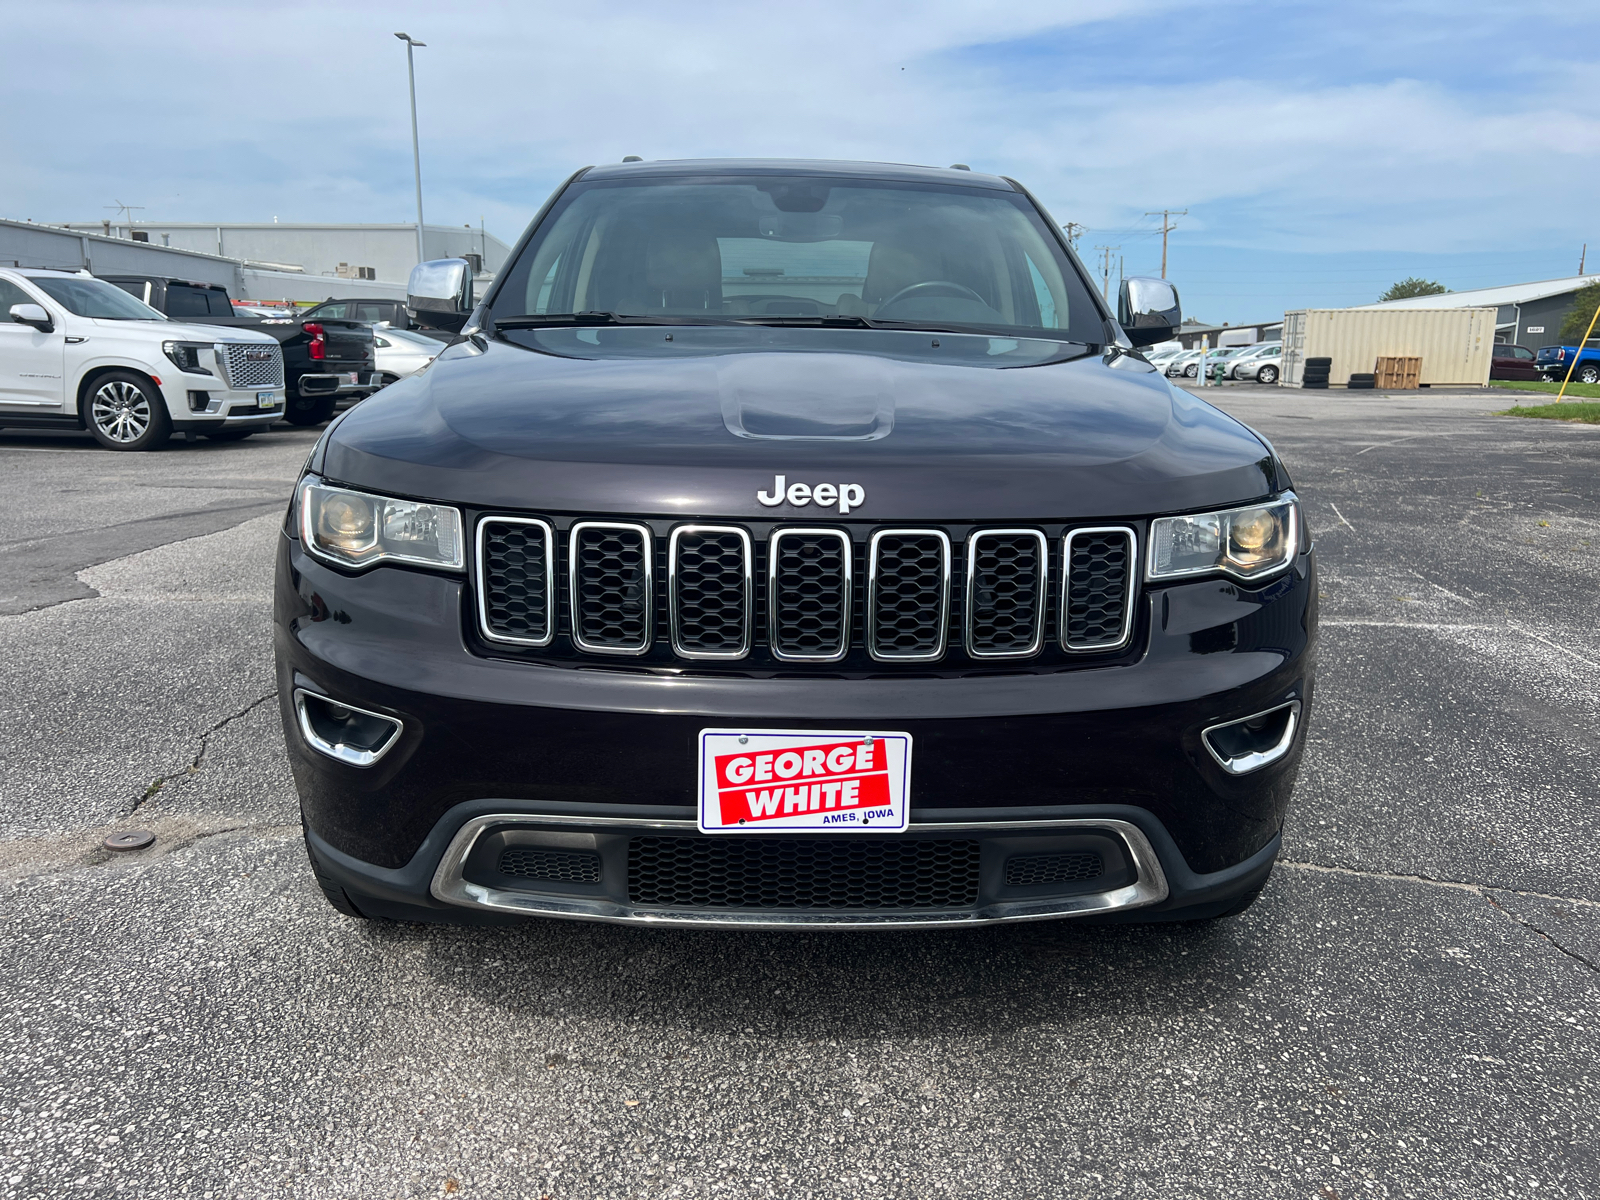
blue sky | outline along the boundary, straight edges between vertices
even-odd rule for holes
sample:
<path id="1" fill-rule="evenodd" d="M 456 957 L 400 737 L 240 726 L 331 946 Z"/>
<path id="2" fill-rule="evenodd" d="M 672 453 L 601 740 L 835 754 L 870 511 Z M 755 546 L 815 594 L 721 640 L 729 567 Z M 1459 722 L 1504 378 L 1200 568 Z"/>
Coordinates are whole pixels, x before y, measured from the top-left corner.
<path id="1" fill-rule="evenodd" d="M 1159 208 L 1188 209 L 1171 238 L 1169 268 L 1190 314 L 1209 320 L 1251 321 L 1295 307 L 1360 304 L 1409 273 L 1436 278 L 1457 289 L 1573 274 L 1585 241 L 1600 252 L 1600 10 L 1567 3 L 1218 3 L 1195 6 L 1136 0 L 1091 4 L 857 0 L 789 5 L 737 3 L 477 4 L 234 2 L 0 3 L 8 69 L 0 73 L 0 215 L 48 221 L 100 219 L 115 200 L 142 205 L 147 220 L 406 221 L 414 215 L 402 28 L 430 44 L 417 57 L 425 200 L 429 221 L 478 224 L 513 241 L 550 189 L 575 167 L 637 153 L 650 158 L 769 154 L 968 164 L 1025 181 L 1057 218 L 1089 226 L 1078 245 L 1086 262 L 1109 244 L 1129 275 L 1160 270 Z"/>

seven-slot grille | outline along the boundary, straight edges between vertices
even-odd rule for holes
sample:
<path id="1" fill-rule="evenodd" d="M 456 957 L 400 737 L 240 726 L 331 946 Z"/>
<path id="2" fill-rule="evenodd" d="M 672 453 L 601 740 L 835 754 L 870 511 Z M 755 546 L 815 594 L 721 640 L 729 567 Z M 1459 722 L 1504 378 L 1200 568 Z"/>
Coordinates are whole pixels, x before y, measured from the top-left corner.
<path id="1" fill-rule="evenodd" d="M 1136 533 L 1126 526 L 1073 529 L 1053 541 L 1037 528 L 977 529 L 955 543 L 943 529 L 878 529 L 863 546 L 864 579 L 854 579 L 854 539 L 845 529 L 775 528 L 759 542 L 742 526 L 659 523 L 656 534 L 643 522 L 579 520 L 562 533 L 542 519 L 491 515 L 478 522 L 476 577 L 480 633 L 491 641 L 526 647 L 549 647 L 560 634 L 583 653 L 782 664 L 883 663 L 985 662 L 1035 657 L 1050 639 L 1070 654 L 1115 653 L 1131 641 L 1138 555 Z"/>
<path id="2" fill-rule="evenodd" d="M 284 386 L 284 369 L 281 346 L 277 344 L 223 342 L 225 365 L 229 383 L 233 389 L 261 388 L 275 388 Z"/>

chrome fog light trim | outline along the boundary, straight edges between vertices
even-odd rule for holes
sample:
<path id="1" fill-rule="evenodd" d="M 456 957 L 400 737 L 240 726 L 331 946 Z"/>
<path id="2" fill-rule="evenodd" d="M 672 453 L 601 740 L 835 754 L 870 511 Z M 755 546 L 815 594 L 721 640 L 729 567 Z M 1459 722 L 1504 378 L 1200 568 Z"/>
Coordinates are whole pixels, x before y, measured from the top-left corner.
<path id="1" fill-rule="evenodd" d="M 1300 700 L 1292 700 L 1285 703 L 1249 716 L 1207 727 L 1203 730 L 1201 740 L 1212 757 L 1224 771 L 1231 775 L 1243 775 L 1257 770 L 1283 758 L 1291 748 L 1298 728 L 1302 704 Z M 1213 736 L 1220 732 L 1286 711 L 1287 715 L 1282 733 L 1273 745 L 1264 749 L 1231 755 L 1219 751 L 1213 741 Z"/>
<path id="2" fill-rule="evenodd" d="M 351 766 L 365 768 L 374 765 L 396 744 L 403 726 L 401 721 L 388 715 L 361 708 L 303 688 L 296 688 L 292 696 L 301 736 L 310 747 L 328 757 Z M 336 741 L 318 731 L 307 702 L 319 702 L 332 708 L 373 719 L 381 724 L 369 745 L 352 745 L 342 740 Z"/>

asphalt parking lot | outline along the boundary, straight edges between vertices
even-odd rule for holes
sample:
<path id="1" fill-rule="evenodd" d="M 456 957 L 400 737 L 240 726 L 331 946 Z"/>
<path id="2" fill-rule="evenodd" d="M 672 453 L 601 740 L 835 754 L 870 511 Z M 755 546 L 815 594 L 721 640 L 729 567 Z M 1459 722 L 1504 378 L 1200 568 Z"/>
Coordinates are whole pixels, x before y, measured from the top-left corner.
<path id="1" fill-rule="evenodd" d="M 1323 652 L 1311 743 L 1277 873 L 1254 909 L 1211 927 L 1089 927 L 1058 923 L 928 934 L 820 935 L 664 932 L 550 922 L 504 930 L 355 923 L 327 907 L 306 869 L 273 695 L 269 627 L 271 551 L 283 502 L 316 433 L 281 430 L 237 444 L 180 443 L 148 456 L 101 452 L 85 439 L 0 432 L 0 1062 L 0 1195 L 455 1197 L 821 1196 L 954 1197 L 1589 1197 L 1600 1193 L 1600 427 L 1492 417 L 1510 398 L 1424 393 L 1347 395 L 1240 386 L 1206 394 L 1274 439 L 1307 502 L 1322 569 Z M 109 831 L 138 826 L 158 833 L 152 849 L 115 857 L 97 848 Z"/>

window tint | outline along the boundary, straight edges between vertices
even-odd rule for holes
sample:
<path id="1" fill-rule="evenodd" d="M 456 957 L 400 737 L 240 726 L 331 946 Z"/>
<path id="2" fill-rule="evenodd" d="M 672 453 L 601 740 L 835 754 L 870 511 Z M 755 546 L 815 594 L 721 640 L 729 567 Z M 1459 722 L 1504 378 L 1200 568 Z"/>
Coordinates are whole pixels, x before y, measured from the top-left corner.
<path id="1" fill-rule="evenodd" d="M 1082 342 L 1104 340 L 1099 315 L 1075 271 L 1033 206 L 1016 193 L 966 187 L 860 179 L 764 178 L 671 179 L 575 186 L 507 273 L 495 305 L 496 317 L 600 311 L 705 320 L 853 316 L 895 324 L 1054 332 Z"/>
<path id="2" fill-rule="evenodd" d="M 387 320 L 394 320 L 394 305 L 386 303 L 369 301 L 354 304 L 354 319 L 366 322 L 375 322 Z"/>
<path id="3" fill-rule="evenodd" d="M 8 280 L 0 279 L 0 323 L 12 323 L 13 319 L 10 315 L 10 310 L 13 305 L 22 304 L 37 304 L 36 300 L 16 285 Z"/>
<path id="4" fill-rule="evenodd" d="M 31 282 L 75 315 L 87 318 L 123 320 L 165 320 L 160 313 L 107 282 L 95 278 L 31 276 Z"/>
<path id="5" fill-rule="evenodd" d="M 346 302 L 330 302 L 315 307 L 305 314 L 303 319 L 344 319 L 347 314 L 348 306 Z"/>
<path id="6" fill-rule="evenodd" d="M 174 319 L 180 319 L 191 316 L 208 316 L 211 312 L 206 291 L 179 285 L 169 285 L 167 289 L 166 308 L 168 316 Z"/>

